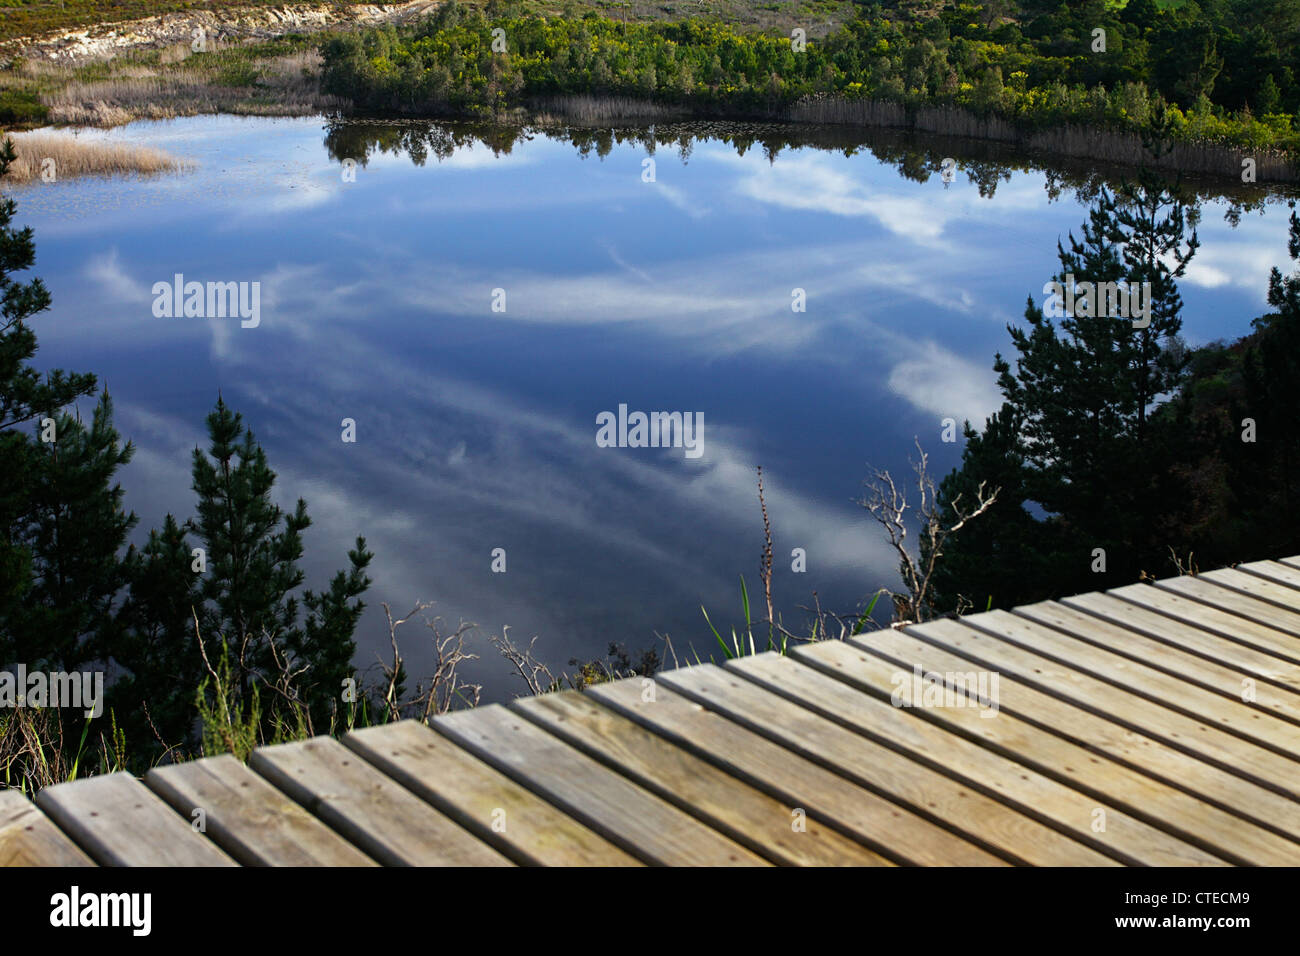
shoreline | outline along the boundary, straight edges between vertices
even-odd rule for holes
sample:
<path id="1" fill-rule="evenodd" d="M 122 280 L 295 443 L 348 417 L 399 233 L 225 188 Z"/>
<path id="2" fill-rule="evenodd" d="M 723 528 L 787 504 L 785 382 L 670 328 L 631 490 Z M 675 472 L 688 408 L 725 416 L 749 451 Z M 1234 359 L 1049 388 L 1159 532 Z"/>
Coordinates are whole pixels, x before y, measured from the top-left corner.
<path id="1" fill-rule="evenodd" d="M 1241 177 L 1243 159 L 1255 160 L 1255 184 L 1300 184 L 1300 163 L 1279 151 L 1255 150 L 1206 142 L 1172 142 L 1167 155 L 1153 159 L 1139 134 L 1100 127 L 1066 124 L 1045 129 L 1029 129 L 997 116 L 981 117 L 967 110 L 946 106 L 909 107 L 889 101 L 831 97 L 799 103 L 768 116 L 677 109 L 669 104 L 585 96 L 553 97 L 535 102 L 532 111 L 516 111 L 524 122 L 535 121 L 536 115 L 558 114 L 557 119 L 586 123 L 752 121 L 803 127 L 888 130 L 993 143 L 1069 160 L 1083 160 L 1114 167 L 1135 168 L 1143 166 L 1201 177 L 1232 180 L 1249 186 Z M 411 115 L 402 118 L 431 120 L 452 120 L 466 117 L 423 117 Z M 354 114 L 357 119 L 381 118 Z"/>
<path id="2" fill-rule="evenodd" d="M 1076 123 L 1039 127 L 948 105 L 907 105 L 888 100 L 821 95 L 768 111 L 696 107 L 593 93 L 541 97 L 491 116 L 369 112 L 321 91 L 322 60 L 316 49 L 320 36 L 415 20 L 438 6 L 437 0 L 403 0 L 385 5 L 322 2 L 274 7 L 251 6 L 173 13 L 0 43 L 0 51 L 20 48 L 25 59 L 0 72 L 0 125 L 14 131 L 48 127 L 109 128 L 136 121 L 199 115 L 324 116 L 364 120 L 404 119 L 534 125 L 554 123 L 601 126 L 662 122 L 753 121 L 803 127 L 885 130 L 993 143 L 1058 159 L 1134 169 L 1141 166 L 1244 185 L 1300 184 L 1300 160 L 1284 152 L 1205 141 L 1172 141 L 1165 156 L 1153 157 L 1138 132 Z M 209 30 L 207 51 L 194 54 L 188 37 L 194 28 Z M 1243 180 L 1244 160 L 1254 160 L 1254 182 Z"/>

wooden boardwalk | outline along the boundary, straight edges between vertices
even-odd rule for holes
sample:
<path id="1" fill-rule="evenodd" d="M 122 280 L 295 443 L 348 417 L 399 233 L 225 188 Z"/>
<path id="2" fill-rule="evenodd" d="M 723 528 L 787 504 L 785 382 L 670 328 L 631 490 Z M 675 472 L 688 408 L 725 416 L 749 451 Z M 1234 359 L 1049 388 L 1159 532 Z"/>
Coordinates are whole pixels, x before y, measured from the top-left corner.
<path id="1" fill-rule="evenodd" d="M 227 755 L 151 770 L 142 781 L 120 773 L 49 787 L 31 801 L 13 791 L 0 791 L 0 864 L 13 865 L 759 865 L 1300 865 L 1300 557 L 920 625 L 710 665 L 692 667 L 448 715 L 427 726 L 410 721 L 257 750 L 247 766 Z"/>

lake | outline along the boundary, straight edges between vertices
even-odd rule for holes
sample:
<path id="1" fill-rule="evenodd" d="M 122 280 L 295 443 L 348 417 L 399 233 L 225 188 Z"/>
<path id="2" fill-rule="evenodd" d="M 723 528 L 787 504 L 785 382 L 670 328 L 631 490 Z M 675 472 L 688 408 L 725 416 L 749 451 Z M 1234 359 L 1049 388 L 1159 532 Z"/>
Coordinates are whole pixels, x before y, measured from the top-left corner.
<path id="1" fill-rule="evenodd" d="M 940 441 L 943 419 L 981 421 L 1000 404 L 991 361 L 1011 347 L 1006 330 L 1057 269 L 1056 243 L 1086 220 L 1086 204 L 1049 169 L 1022 164 L 1001 174 L 955 148 L 952 183 L 910 154 L 894 162 L 865 149 L 763 148 L 771 128 L 682 127 L 678 145 L 649 149 L 635 137 L 597 136 L 589 142 L 453 126 L 330 125 L 325 120 L 200 117 L 79 134 L 158 147 L 194 164 L 187 173 L 150 180 L 57 182 L 15 189 L 19 223 L 35 227 L 38 273 L 52 292 L 53 310 L 37 320 L 39 366 L 96 372 L 115 398 L 118 428 L 138 449 L 120 477 L 143 538 L 168 513 L 191 517 L 190 461 L 218 392 L 247 419 L 277 472 L 280 505 L 305 497 L 314 524 L 305 534 L 307 587 L 323 588 L 359 533 L 375 553 L 367 611 L 357 635 L 361 668 L 389 652 L 381 601 L 400 615 L 424 599 L 446 623 L 477 622 L 470 675 L 494 701 L 525 690 L 484 638 L 504 627 L 558 671 L 617 642 L 635 652 L 668 633 L 679 653 L 717 651 L 700 606 L 721 626 L 739 622 L 742 574 L 757 606 L 763 531 L 754 468 L 762 465 L 774 540 L 776 603 L 796 631 L 815 591 L 822 605 L 849 613 L 880 586 L 897 586 L 897 563 L 858 499 L 870 464 L 903 475 L 919 438 L 939 479 L 958 463 L 961 445 Z M 1287 269 L 1287 208 L 1260 187 L 1261 206 L 1232 221 L 1230 199 L 1208 197 L 1202 208 L 1201 247 L 1182 284 L 1185 338 L 1192 344 L 1244 334 L 1265 304 L 1269 268 Z M 154 286 L 183 281 L 259 283 L 258 320 L 157 316 Z M 671 447 L 636 447 L 636 413 L 677 413 L 699 428 Z M 427 634 L 409 626 L 401 642 L 413 680 L 431 666 Z M 806 572 L 791 571 L 794 548 L 806 553 Z M 353 420 L 356 441 L 343 442 L 344 419 Z M 615 424 L 598 443 L 598 419 Z M 758 140 L 740 153 L 734 136 Z"/>

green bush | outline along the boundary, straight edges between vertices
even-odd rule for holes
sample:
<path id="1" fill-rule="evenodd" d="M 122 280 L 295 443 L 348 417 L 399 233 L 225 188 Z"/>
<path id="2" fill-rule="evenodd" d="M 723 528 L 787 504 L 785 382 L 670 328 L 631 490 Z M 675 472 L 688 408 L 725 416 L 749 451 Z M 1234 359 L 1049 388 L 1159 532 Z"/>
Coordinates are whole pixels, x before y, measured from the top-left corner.
<path id="1" fill-rule="evenodd" d="M 40 102 L 36 93 L 28 89 L 0 89 L 0 123 L 6 126 L 39 124 L 47 119 L 49 110 Z"/>

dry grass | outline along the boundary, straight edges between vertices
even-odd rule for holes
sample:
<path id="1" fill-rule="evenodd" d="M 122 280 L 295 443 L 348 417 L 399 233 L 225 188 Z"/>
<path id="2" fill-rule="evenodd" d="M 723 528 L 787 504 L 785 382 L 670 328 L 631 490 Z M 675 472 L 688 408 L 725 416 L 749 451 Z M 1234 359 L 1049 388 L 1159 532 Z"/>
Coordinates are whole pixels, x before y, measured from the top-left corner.
<path id="1" fill-rule="evenodd" d="M 1238 177 L 1241 169 L 1241 160 L 1247 156 L 1256 159 L 1258 179 L 1275 182 L 1296 182 L 1300 172 L 1282 153 L 1208 143 L 1172 143 L 1163 155 L 1154 158 L 1138 133 L 1070 124 L 1039 131 L 1022 131 L 1009 121 L 996 116 L 980 117 L 965 110 L 948 107 L 924 107 L 916 110 L 913 129 L 922 132 L 1003 142 L 1051 154 L 1126 166 L 1148 165 L 1195 174 Z"/>
<path id="2" fill-rule="evenodd" d="M 200 57 L 191 56 L 187 46 L 161 51 L 153 61 L 116 64 L 110 73 L 87 76 L 76 67 L 28 60 L 19 69 L 23 81 L 40 84 L 40 101 L 48 110 L 49 123 L 109 128 L 140 119 L 154 120 L 219 113 L 245 115 L 313 115 L 342 108 L 344 102 L 319 91 L 320 54 L 310 48 L 276 56 L 256 57 L 243 50 L 232 50 L 226 56 L 216 49 Z"/>
<path id="3" fill-rule="evenodd" d="M 810 98 L 793 106 L 785 118 L 803 123 L 905 128 L 924 133 L 996 142 L 1078 160 L 1126 166 L 1152 165 L 1193 174 L 1238 177 L 1243 157 L 1253 157 L 1256 162 L 1256 175 L 1261 181 L 1286 182 L 1300 181 L 1300 170 L 1281 153 L 1205 143 L 1173 143 L 1161 157 L 1153 157 L 1137 133 L 1068 124 L 1041 131 L 1022 130 L 1013 123 L 999 116 L 979 116 L 965 109 L 942 106 L 916 108 L 911 113 L 899 104 L 863 99 L 850 100 L 837 97 Z"/>
<path id="4" fill-rule="evenodd" d="M 13 788 L 30 795 L 45 787 L 95 773 L 111 773 L 126 769 L 125 741 L 112 716 L 94 729 L 88 722 L 79 741 L 70 738 L 57 710 L 23 706 L 0 712 L 0 788 Z"/>
<path id="5" fill-rule="evenodd" d="M 627 97 L 578 94 L 537 98 L 530 105 L 533 111 L 533 122 L 542 126 L 574 123 L 582 125 L 589 124 L 661 122 L 690 119 L 689 111 L 680 107 Z"/>
<path id="6" fill-rule="evenodd" d="M 789 111 L 789 120 L 801 123 L 846 125 L 859 125 L 871 127 L 906 127 L 910 125 L 906 108 L 896 103 L 886 101 L 837 97 L 818 97 L 805 100 L 795 104 Z"/>
<path id="7" fill-rule="evenodd" d="M 12 134 L 17 160 L 10 166 L 6 179 L 11 182 L 26 183 L 41 178 L 43 168 L 50 168 L 58 180 L 89 176 L 150 176 L 179 171 L 187 168 L 187 164 L 159 150 L 136 145 L 88 141 L 69 134 L 47 133 Z M 51 168 L 46 163 L 47 159 L 54 161 Z"/>

